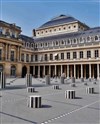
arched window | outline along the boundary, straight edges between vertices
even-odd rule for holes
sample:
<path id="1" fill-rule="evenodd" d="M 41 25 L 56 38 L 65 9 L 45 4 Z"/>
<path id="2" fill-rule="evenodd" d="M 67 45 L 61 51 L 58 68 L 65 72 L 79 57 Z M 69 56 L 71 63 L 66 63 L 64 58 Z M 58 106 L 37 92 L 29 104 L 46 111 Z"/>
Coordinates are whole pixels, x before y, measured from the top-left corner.
<path id="1" fill-rule="evenodd" d="M 11 66 L 11 76 L 14 76 L 15 78 L 16 74 L 16 68 L 13 64 L 13 66 Z"/>
<path id="2" fill-rule="evenodd" d="M 99 37 L 97 36 L 95 36 L 95 41 L 98 41 L 99 39 Z"/>
<path id="3" fill-rule="evenodd" d="M 58 41 L 56 41 L 56 45 L 58 45 Z"/>
<path id="4" fill-rule="evenodd" d="M 76 39 L 74 39 L 73 41 L 74 45 L 76 43 Z"/>
<path id="5" fill-rule="evenodd" d="M 61 42 L 62 46 L 64 43 L 63 39 Z"/>
<path id="6" fill-rule="evenodd" d="M 0 34 L 2 34 L 2 30 L 3 31 L 1 26 L 0 29 Z"/>
<path id="7" fill-rule="evenodd" d="M 88 42 L 92 41 L 91 40 L 90 36 L 88 36 L 87 39 Z"/>
<path id="8" fill-rule="evenodd" d="M 70 39 L 68 39 L 67 44 L 68 44 L 72 43 L 70 41 Z"/>

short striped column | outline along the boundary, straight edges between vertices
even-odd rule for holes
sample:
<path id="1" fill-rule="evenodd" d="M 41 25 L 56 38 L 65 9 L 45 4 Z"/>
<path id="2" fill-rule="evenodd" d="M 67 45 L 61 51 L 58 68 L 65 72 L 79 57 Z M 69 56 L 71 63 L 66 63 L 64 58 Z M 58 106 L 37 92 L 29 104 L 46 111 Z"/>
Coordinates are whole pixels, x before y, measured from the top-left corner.
<path id="1" fill-rule="evenodd" d="M 29 96 L 29 107 L 32 108 L 40 108 L 41 106 L 41 96 Z"/>
<path id="2" fill-rule="evenodd" d="M 89 94 L 93 94 L 94 92 L 94 88 L 92 87 L 87 87 L 86 89 L 86 93 Z"/>
<path id="3" fill-rule="evenodd" d="M 75 90 L 69 90 L 65 91 L 65 98 L 70 99 L 75 99 Z"/>
<path id="4" fill-rule="evenodd" d="M 28 87 L 32 86 L 32 74 L 26 74 L 26 87 Z"/>
<path id="5" fill-rule="evenodd" d="M 33 87 L 27 87 L 27 92 L 28 92 L 30 93 L 35 92 L 35 88 Z"/>
<path id="6" fill-rule="evenodd" d="M 4 89 L 6 85 L 6 78 L 4 73 L 2 71 L 0 76 L 1 80 L 1 89 Z"/>
<path id="7" fill-rule="evenodd" d="M 59 85 L 53 85 L 53 89 L 59 89 Z"/>
<path id="8" fill-rule="evenodd" d="M 61 76 L 60 80 L 62 85 L 63 83 L 64 85 L 64 81 L 65 77 L 63 76 Z"/>

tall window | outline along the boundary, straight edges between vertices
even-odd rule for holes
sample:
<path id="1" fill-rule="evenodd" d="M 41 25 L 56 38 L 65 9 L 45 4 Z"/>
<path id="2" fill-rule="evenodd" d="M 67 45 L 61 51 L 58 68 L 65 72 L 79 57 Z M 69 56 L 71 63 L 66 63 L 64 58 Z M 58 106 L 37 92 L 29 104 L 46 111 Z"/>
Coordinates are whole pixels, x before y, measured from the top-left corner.
<path id="1" fill-rule="evenodd" d="M 0 34 L 2 34 L 2 27 L 0 27 Z"/>
<path id="2" fill-rule="evenodd" d="M 99 51 L 97 50 L 95 50 L 95 58 L 99 57 Z"/>
<path id="3" fill-rule="evenodd" d="M 11 51 L 11 61 L 14 61 L 14 51 Z"/>
<path id="4" fill-rule="evenodd" d="M 70 52 L 67 52 L 67 59 L 70 59 Z"/>
<path id="5" fill-rule="evenodd" d="M 97 36 L 95 36 L 95 41 L 98 41 L 99 39 L 99 37 Z"/>
<path id="6" fill-rule="evenodd" d="M 50 54 L 50 60 L 53 60 L 53 54 Z"/>
<path id="7" fill-rule="evenodd" d="M 29 54 L 26 54 L 26 62 L 29 62 Z"/>
<path id="8" fill-rule="evenodd" d="M 61 53 L 61 59 L 64 59 L 64 53 Z"/>
<path id="9" fill-rule="evenodd" d="M 45 61 L 47 61 L 48 60 L 47 55 L 46 53 L 44 57 Z"/>
<path id="10" fill-rule="evenodd" d="M 21 61 L 24 61 L 24 54 L 21 54 Z"/>
<path id="11" fill-rule="evenodd" d="M 83 58 L 83 51 L 80 51 L 80 58 Z"/>
<path id="12" fill-rule="evenodd" d="M 35 55 L 35 61 L 38 61 L 38 55 Z"/>
<path id="13" fill-rule="evenodd" d="M 73 59 L 76 59 L 77 57 L 77 56 L 76 52 L 73 52 Z"/>
<path id="14" fill-rule="evenodd" d="M 0 60 L 2 60 L 2 49 L 0 49 Z"/>
<path id="15" fill-rule="evenodd" d="M 33 55 L 31 55 L 31 62 L 33 62 Z"/>
<path id="16" fill-rule="evenodd" d="M 16 76 L 16 67 L 15 66 L 11 66 L 11 76 Z"/>
<path id="17" fill-rule="evenodd" d="M 59 55 L 58 54 L 55 56 L 55 60 L 58 60 L 59 59 Z"/>
<path id="18" fill-rule="evenodd" d="M 87 51 L 87 58 L 91 58 L 91 51 Z"/>

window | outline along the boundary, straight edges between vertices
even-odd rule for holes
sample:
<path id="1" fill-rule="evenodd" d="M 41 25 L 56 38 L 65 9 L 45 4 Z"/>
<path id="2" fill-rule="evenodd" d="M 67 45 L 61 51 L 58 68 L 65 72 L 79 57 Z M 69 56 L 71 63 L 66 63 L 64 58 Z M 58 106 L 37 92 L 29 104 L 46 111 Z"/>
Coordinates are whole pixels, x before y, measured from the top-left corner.
<path id="1" fill-rule="evenodd" d="M 29 54 L 26 54 L 26 62 L 29 62 Z"/>
<path id="2" fill-rule="evenodd" d="M 80 51 L 80 58 L 83 58 L 83 51 Z"/>
<path id="3" fill-rule="evenodd" d="M 38 55 L 35 55 L 35 61 L 38 61 Z"/>
<path id="4" fill-rule="evenodd" d="M 90 40 L 90 37 L 87 37 L 87 41 L 90 42 L 91 38 Z"/>
<path id="5" fill-rule="evenodd" d="M 67 59 L 70 59 L 70 52 L 67 52 Z"/>
<path id="6" fill-rule="evenodd" d="M 12 38 L 15 38 L 15 33 L 16 32 L 12 31 Z"/>
<path id="7" fill-rule="evenodd" d="M 65 30 L 67 28 L 64 27 L 63 29 Z"/>
<path id="8" fill-rule="evenodd" d="M 58 45 L 58 41 L 56 41 L 56 45 Z"/>
<path id="9" fill-rule="evenodd" d="M 32 49 L 34 46 L 33 42 L 31 45 Z"/>
<path id="10" fill-rule="evenodd" d="M 87 51 L 87 58 L 91 58 L 91 51 Z"/>
<path id="11" fill-rule="evenodd" d="M 70 40 L 68 39 L 67 43 L 70 44 Z"/>
<path id="12" fill-rule="evenodd" d="M 48 54 L 45 54 L 44 59 L 46 62 L 48 60 L 47 55 Z"/>
<path id="13" fill-rule="evenodd" d="M 0 34 L 2 34 L 2 27 L 0 27 Z"/>
<path id="14" fill-rule="evenodd" d="M 76 39 L 73 40 L 74 44 L 76 43 Z"/>
<path id="15" fill-rule="evenodd" d="M 53 30 L 56 31 L 56 29 Z"/>
<path id="16" fill-rule="evenodd" d="M 3 67 L 4 66 L 0 65 L 0 72 L 3 72 Z"/>
<path id="17" fill-rule="evenodd" d="M 61 30 L 61 28 L 58 29 Z"/>
<path id="18" fill-rule="evenodd" d="M 14 51 L 11 51 L 11 61 L 14 61 Z"/>
<path id="19" fill-rule="evenodd" d="M 95 58 L 99 57 L 99 51 L 97 50 L 95 50 Z"/>
<path id="20" fill-rule="evenodd" d="M 95 41 L 98 41 L 99 39 L 99 37 L 97 36 L 95 36 Z"/>
<path id="21" fill-rule="evenodd" d="M 0 49 L 0 60 L 2 60 L 2 49 Z"/>
<path id="22" fill-rule="evenodd" d="M 74 28 L 76 28 L 76 25 L 74 25 Z"/>
<path id="23" fill-rule="evenodd" d="M 84 42 L 83 41 L 83 38 L 81 36 L 80 38 L 80 43 Z"/>
<path id="24" fill-rule="evenodd" d="M 24 54 L 22 52 L 21 57 L 21 61 L 24 61 Z"/>
<path id="25" fill-rule="evenodd" d="M 77 57 L 77 56 L 76 52 L 73 52 L 73 59 L 76 59 Z"/>
<path id="26" fill-rule="evenodd" d="M 59 59 L 59 55 L 58 54 L 55 56 L 55 60 L 58 60 Z"/>
<path id="27" fill-rule="evenodd" d="M 64 59 L 64 53 L 61 53 L 61 59 Z"/>
<path id="28" fill-rule="evenodd" d="M 61 43 L 63 46 L 64 42 L 64 41 L 62 41 Z"/>
<path id="29" fill-rule="evenodd" d="M 15 66 L 11 66 L 11 76 L 14 76 L 15 78 L 16 74 L 16 67 Z"/>
<path id="30" fill-rule="evenodd" d="M 33 55 L 31 55 L 31 62 L 33 62 Z"/>
<path id="31" fill-rule="evenodd" d="M 69 26 L 68 28 L 70 29 L 72 27 Z"/>
<path id="32" fill-rule="evenodd" d="M 53 60 L 53 54 L 50 54 L 50 60 Z"/>

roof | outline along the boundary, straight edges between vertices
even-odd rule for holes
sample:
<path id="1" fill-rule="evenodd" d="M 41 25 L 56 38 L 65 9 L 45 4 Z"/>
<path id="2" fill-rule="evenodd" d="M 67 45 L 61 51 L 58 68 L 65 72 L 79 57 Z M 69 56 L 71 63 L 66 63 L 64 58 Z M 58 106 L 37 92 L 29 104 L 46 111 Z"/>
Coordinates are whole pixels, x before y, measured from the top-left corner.
<path id="1" fill-rule="evenodd" d="M 21 35 L 23 34 L 19 35 L 19 38 L 26 42 L 34 42 L 34 39 L 25 35 Z"/>
<path id="2" fill-rule="evenodd" d="M 0 23 L 5 25 L 8 26 L 16 28 L 19 30 L 21 30 L 21 27 L 15 25 L 17 24 L 13 23 L 11 24 L 4 21 L 0 20 Z"/>
<path id="3" fill-rule="evenodd" d="M 61 16 L 58 16 L 45 23 L 36 30 L 40 29 L 54 26 L 59 25 L 66 24 L 66 23 L 79 22 L 81 23 L 80 21 L 71 16 L 63 15 L 59 15 Z M 84 25 L 85 25 L 86 24 L 84 24 Z M 82 23 L 82 24 L 83 24 L 83 23 Z"/>
<path id="4" fill-rule="evenodd" d="M 94 34 L 100 34 L 100 27 L 93 27 L 95 28 L 91 28 L 87 30 L 83 31 L 75 32 L 71 33 L 67 33 L 55 35 L 46 37 L 36 38 L 33 40 L 36 42 L 44 42 L 54 40 L 56 40 L 68 38 L 74 38 L 81 37 L 90 36 Z"/>

